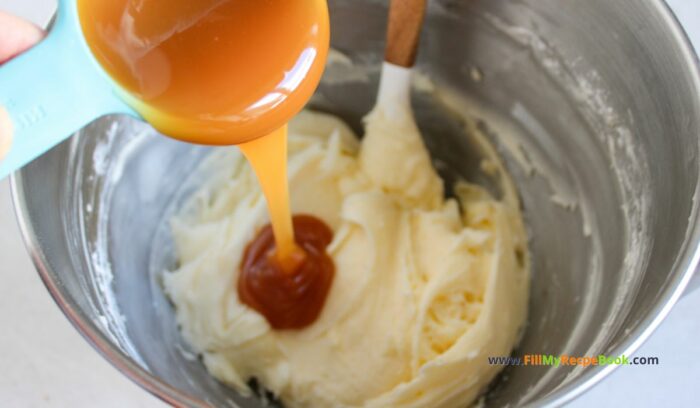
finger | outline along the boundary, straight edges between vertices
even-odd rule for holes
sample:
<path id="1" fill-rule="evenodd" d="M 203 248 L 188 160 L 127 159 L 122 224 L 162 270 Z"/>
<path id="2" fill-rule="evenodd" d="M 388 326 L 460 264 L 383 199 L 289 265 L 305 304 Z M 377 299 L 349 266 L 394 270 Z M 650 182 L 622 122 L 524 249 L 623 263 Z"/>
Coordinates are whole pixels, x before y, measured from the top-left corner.
<path id="1" fill-rule="evenodd" d="M 8 113 L 4 108 L 0 107 L 0 161 L 6 156 L 10 149 L 12 142 L 13 126 L 10 118 Z"/>
<path id="2" fill-rule="evenodd" d="M 0 11 L 0 64 L 1 64 L 25 51 L 44 38 L 45 32 L 33 24 L 22 19 Z M 8 153 L 12 144 L 13 125 L 8 113 L 1 105 L 0 107 L 0 160 L 2 160 Z"/>
<path id="3" fill-rule="evenodd" d="M 1 64 L 25 51 L 38 42 L 44 37 L 44 31 L 35 25 L 18 17 L 6 13 L 0 12 L 0 64 Z"/>

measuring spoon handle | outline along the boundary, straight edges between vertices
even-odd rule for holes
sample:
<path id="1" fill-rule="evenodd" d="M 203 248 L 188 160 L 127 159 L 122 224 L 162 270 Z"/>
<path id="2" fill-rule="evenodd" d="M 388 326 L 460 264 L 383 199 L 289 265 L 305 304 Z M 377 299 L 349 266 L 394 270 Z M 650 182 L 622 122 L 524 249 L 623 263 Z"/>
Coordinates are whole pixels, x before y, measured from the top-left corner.
<path id="1" fill-rule="evenodd" d="M 77 7 L 74 0 L 60 0 L 56 21 L 47 38 L 25 53 L 0 66 L 0 106 L 6 110 L 13 128 L 11 145 L 6 156 L 0 159 L 0 179 L 17 170 L 42 154 L 97 118 L 112 113 L 135 113 L 116 95 L 114 87 L 92 56 L 83 38 L 77 15 Z"/>

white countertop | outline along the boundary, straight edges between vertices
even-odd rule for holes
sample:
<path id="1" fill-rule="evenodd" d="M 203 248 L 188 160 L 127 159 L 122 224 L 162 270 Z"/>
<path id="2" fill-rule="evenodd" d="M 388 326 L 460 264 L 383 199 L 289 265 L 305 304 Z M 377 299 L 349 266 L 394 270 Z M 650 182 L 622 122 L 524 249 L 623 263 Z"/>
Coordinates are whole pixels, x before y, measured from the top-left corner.
<path id="1" fill-rule="evenodd" d="M 0 318 L 3 328 L 0 332 L 0 368 L 0 405 L 10 407 L 161 407 L 165 405 L 129 381 L 93 350 L 72 327 L 53 302 L 34 269 L 22 243 L 12 208 L 8 181 L 0 181 L 0 274 L 4 280 L 0 288 Z M 647 407 L 657 406 L 692 407 L 700 405 L 700 388 L 697 383 L 700 376 L 700 316 L 700 290 L 684 297 L 672 311 L 669 317 L 635 355 L 640 356 L 659 356 L 659 366 L 622 366 L 600 384 L 570 405 L 576 407 L 613 407 L 624 406 Z M 53 0 L 0 0 L 0 9 L 14 12 L 42 23 L 51 15 Z M 700 49 L 700 3 L 696 0 L 669 0 L 696 44 Z"/>

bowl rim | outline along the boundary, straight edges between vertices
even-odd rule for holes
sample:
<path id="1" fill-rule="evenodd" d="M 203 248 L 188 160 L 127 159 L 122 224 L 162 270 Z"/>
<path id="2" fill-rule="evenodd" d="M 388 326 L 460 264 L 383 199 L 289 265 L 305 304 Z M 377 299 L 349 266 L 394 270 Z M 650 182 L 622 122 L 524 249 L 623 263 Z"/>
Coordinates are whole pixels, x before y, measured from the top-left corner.
<path id="1" fill-rule="evenodd" d="M 31 222 L 24 187 L 24 173 L 21 169 L 10 176 L 11 192 L 16 217 L 25 246 L 42 281 L 57 305 L 75 328 L 92 347 L 120 372 L 139 386 L 164 402 L 173 406 L 210 407 L 208 403 L 192 397 L 167 384 L 137 364 L 116 347 L 62 290 L 57 283 L 55 271 L 50 267 Z M 690 282 L 700 262 L 700 178 L 695 187 L 691 212 L 685 240 L 677 255 L 667 288 L 660 294 L 659 299 L 648 315 L 639 322 L 636 328 L 628 333 L 626 339 L 612 351 L 612 355 L 632 355 L 650 336 L 667 316 Z M 700 61 L 690 40 L 676 16 L 665 0 L 653 0 L 653 5 L 682 51 L 682 59 L 692 77 L 696 100 L 700 106 Z M 584 393 L 616 369 L 617 365 L 593 366 L 579 378 L 556 389 L 542 399 L 528 403 L 525 407 L 557 407 L 566 404 Z"/>

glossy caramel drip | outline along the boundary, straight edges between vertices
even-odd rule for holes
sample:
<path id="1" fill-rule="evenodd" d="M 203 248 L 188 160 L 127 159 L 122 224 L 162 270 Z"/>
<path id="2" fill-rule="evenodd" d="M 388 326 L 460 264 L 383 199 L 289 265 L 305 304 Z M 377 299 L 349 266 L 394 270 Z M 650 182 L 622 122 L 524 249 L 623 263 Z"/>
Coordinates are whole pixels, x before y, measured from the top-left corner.
<path id="1" fill-rule="evenodd" d="M 326 300 L 335 272 L 335 265 L 325 250 L 332 240 L 333 234 L 329 227 L 319 219 L 308 215 L 295 215 L 293 221 L 296 243 L 304 252 L 304 257 L 292 259 L 291 264 L 283 265 L 275 255 L 275 242 L 271 226 L 264 227 L 246 249 L 242 263 L 238 281 L 238 292 L 240 300 L 263 315 L 274 329 L 299 329 L 309 326 L 318 318 Z"/>
<path id="2" fill-rule="evenodd" d="M 303 255 L 303 251 L 295 244 L 291 213 L 289 202 L 289 190 L 287 180 L 287 164 L 288 160 L 287 153 L 287 127 L 286 125 L 267 136 L 239 145 L 239 147 L 247 159 L 254 171 L 265 196 L 271 220 L 277 248 L 275 254 L 282 263 L 286 264 Z"/>

